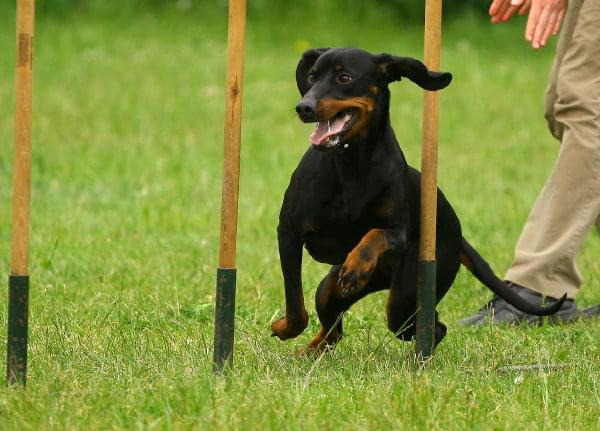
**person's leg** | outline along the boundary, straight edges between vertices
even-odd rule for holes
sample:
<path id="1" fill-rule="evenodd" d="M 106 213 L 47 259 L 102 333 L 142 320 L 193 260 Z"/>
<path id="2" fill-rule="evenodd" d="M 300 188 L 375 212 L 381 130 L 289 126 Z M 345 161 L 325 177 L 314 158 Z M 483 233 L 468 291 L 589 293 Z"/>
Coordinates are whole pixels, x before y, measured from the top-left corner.
<path id="1" fill-rule="evenodd" d="M 505 277 L 515 283 L 513 290 L 529 302 L 542 304 L 545 295 L 555 298 L 567 292 L 572 299 L 581 283 L 581 277 L 575 262 L 582 240 L 594 222 L 600 234 L 600 118 L 600 32 L 600 0 L 571 0 L 561 33 L 545 99 L 545 114 L 550 131 L 561 143 L 560 153 L 550 176 L 534 205 L 516 247 L 514 263 Z M 542 318 L 521 312 L 500 298 L 496 297 L 478 312 L 461 320 L 462 325 L 484 325 L 491 314 L 494 323 L 540 322 Z M 570 298 L 550 320 L 564 322 L 580 318 L 600 315 L 600 306 L 579 310 Z"/>
<path id="2" fill-rule="evenodd" d="M 555 120 L 555 106 L 558 98 L 557 91 L 557 81 L 558 73 L 563 58 L 572 41 L 573 34 L 583 0 L 570 0 L 569 7 L 565 17 L 559 39 L 556 47 L 556 51 L 546 91 L 544 107 L 544 112 L 548 127 L 552 135 L 560 142 L 562 139 L 563 129 L 562 125 Z"/>
<path id="3" fill-rule="evenodd" d="M 570 21 L 566 22 L 565 38 L 561 39 L 547 101 L 546 112 L 552 132 L 561 139 L 560 151 L 550 176 L 534 205 L 515 249 L 515 259 L 506 274 L 506 279 L 556 299 L 566 293 L 573 299 L 582 281 L 582 277 L 576 265 L 576 259 L 585 236 L 600 215 L 600 34 L 600 0 L 572 1 L 570 8 Z M 553 111 L 548 105 L 554 96 Z M 577 6 L 580 12 L 575 15 Z"/>

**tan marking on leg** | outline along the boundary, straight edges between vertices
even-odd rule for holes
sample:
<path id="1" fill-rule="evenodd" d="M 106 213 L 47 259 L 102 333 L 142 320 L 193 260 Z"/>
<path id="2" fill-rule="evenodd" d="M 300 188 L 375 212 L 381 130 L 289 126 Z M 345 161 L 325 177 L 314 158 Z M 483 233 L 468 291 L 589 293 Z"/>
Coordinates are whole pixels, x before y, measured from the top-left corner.
<path id="1" fill-rule="evenodd" d="M 314 355 L 322 353 L 326 350 L 331 348 L 341 339 L 341 335 L 336 327 L 330 330 L 326 330 L 322 325 L 318 333 L 317 333 L 306 347 L 300 349 L 297 353 L 299 355 Z M 329 332 L 329 335 L 326 334 Z"/>
<path id="2" fill-rule="evenodd" d="M 279 339 L 284 340 L 298 336 L 308 325 L 308 314 L 305 309 L 302 314 L 299 318 L 299 320 L 293 320 L 289 319 L 286 312 L 286 317 L 273 322 L 271 325 L 272 335 L 277 336 Z"/>
<path id="3" fill-rule="evenodd" d="M 342 296 L 347 296 L 363 288 L 368 282 L 373 271 L 376 267 L 380 257 L 388 248 L 388 243 L 384 229 L 371 229 L 365 235 L 358 244 L 348 255 L 340 271 L 340 276 L 339 291 Z"/>

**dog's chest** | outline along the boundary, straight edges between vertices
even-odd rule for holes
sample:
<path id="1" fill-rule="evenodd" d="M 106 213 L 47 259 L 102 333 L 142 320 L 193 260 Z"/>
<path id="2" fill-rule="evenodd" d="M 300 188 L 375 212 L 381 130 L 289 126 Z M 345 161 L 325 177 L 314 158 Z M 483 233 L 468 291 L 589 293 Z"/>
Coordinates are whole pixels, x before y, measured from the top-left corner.
<path id="1" fill-rule="evenodd" d="M 305 189 L 301 197 L 295 204 L 297 222 L 301 223 L 301 231 L 309 233 L 320 233 L 333 232 L 338 230 L 355 229 L 357 225 L 362 223 L 368 212 L 372 194 L 365 191 L 366 187 L 346 187 L 330 182 L 318 184 L 313 184 L 310 189 Z"/>
<path id="2" fill-rule="evenodd" d="M 389 173 L 386 164 L 379 169 L 366 168 L 361 164 L 337 166 L 328 159 L 310 153 L 294 174 L 285 197 L 282 210 L 284 220 L 292 224 L 292 230 L 298 233 L 302 242 L 313 258 L 321 262 L 333 264 L 342 263 L 347 255 L 370 229 L 397 225 L 398 211 L 401 200 L 397 195 L 399 179 Z M 391 171 L 397 175 L 399 171 Z"/>
<path id="3" fill-rule="evenodd" d="M 369 203 L 364 197 L 344 195 L 341 191 L 324 199 L 323 195 L 314 197 L 312 201 L 305 202 L 301 216 L 297 219 L 303 242 L 306 248 L 313 258 L 319 261 L 334 264 L 343 262 L 347 254 L 360 240 L 365 233 L 372 227 L 373 219 Z"/>

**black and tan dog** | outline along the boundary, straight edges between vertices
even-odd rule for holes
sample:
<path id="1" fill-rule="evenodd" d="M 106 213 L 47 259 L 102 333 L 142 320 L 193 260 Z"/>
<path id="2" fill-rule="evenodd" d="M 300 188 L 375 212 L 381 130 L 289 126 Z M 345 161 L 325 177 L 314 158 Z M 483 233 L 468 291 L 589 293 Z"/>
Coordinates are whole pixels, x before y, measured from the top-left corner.
<path id="1" fill-rule="evenodd" d="M 341 313 L 369 293 L 386 289 L 390 290 L 387 308 L 388 327 L 402 340 L 410 340 L 415 334 L 414 318 L 416 305 L 417 266 L 418 262 L 420 173 L 407 165 L 390 123 L 388 85 L 405 77 L 427 90 L 438 90 L 447 86 L 453 77 L 449 74 L 429 71 L 419 60 L 382 54 L 374 55 L 357 49 L 312 49 L 303 54 L 296 71 L 297 85 L 303 97 L 295 109 L 303 122 L 317 122 L 316 127 L 310 138 L 311 144 L 291 178 L 281 209 L 278 230 L 279 251 L 285 286 L 286 317 L 272 323 L 272 334 L 283 340 L 298 336 L 308 325 L 301 284 L 302 246 L 317 261 L 334 265 L 316 291 L 316 308 L 322 328 L 309 344 L 308 349 L 321 349 L 338 341 L 342 335 Z M 561 306 L 562 300 L 547 308 L 536 307 L 524 301 L 496 276 L 487 264 L 462 236 L 459 220 L 442 193 L 438 190 L 437 241 L 437 303 L 441 300 L 450 287 L 462 262 L 483 284 L 516 307 L 531 314 L 543 315 L 552 314 Z M 439 343 L 445 335 L 446 327 L 436 318 L 435 343 Z"/>

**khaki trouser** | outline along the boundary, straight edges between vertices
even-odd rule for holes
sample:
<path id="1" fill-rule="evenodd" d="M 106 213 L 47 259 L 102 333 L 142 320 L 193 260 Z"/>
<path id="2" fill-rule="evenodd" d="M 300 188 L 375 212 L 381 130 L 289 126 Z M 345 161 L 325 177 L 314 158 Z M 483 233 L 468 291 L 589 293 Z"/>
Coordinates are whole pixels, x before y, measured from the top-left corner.
<path id="1" fill-rule="evenodd" d="M 576 263 L 576 259 L 586 235 L 594 224 L 600 233 L 600 0 L 570 0 L 568 9 L 561 33 L 546 95 L 545 113 L 551 133 L 561 142 L 559 153 L 552 171 L 533 207 L 516 246 L 513 264 L 506 273 L 506 279 L 530 288 L 547 296 L 559 297 L 566 292 L 571 299 L 575 296 L 582 282 L 582 277 Z"/>

